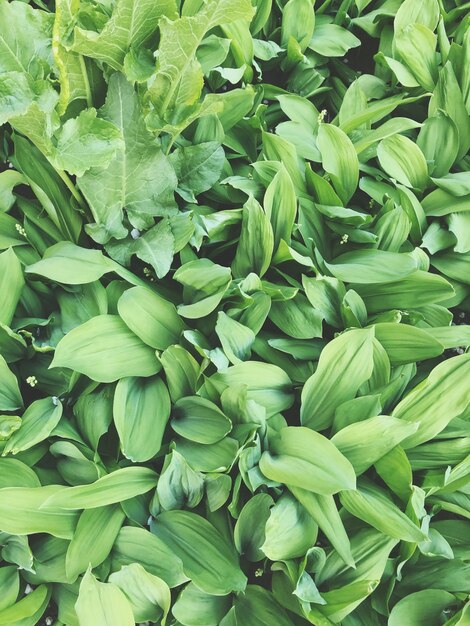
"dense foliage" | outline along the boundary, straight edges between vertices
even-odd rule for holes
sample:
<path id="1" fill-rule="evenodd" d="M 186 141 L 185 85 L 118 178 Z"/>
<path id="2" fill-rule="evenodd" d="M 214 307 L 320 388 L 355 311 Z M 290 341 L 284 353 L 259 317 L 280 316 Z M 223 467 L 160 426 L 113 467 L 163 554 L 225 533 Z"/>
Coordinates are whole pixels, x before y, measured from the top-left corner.
<path id="1" fill-rule="evenodd" d="M 130 626 L 143 622 L 173 626 L 440 626 L 468 626 L 470 619 L 470 337 L 470 137 L 470 3 L 459 0 L 69 0 L 0 1 L 0 440 L 0 625 Z"/>

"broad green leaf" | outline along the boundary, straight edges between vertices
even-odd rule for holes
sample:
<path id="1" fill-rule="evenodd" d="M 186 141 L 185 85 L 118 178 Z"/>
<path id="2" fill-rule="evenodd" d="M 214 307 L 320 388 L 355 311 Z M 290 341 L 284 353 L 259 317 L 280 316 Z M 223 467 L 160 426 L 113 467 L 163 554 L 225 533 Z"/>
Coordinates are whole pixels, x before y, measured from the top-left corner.
<path id="1" fill-rule="evenodd" d="M 62 487 L 50 496 L 42 505 L 42 509 L 46 513 L 49 508 L 54 510 L 58 508 L 67 510 L 82 509 L 91 509 L 117 503 L 149 491 L 157 484 L 157 475 L 150 469 L 136 466 L 119 469 L 102 477 L 94 483 L 72 487 Z"/>
<path id="2" fill-rule="evenodd" d="M 354 567 L 354 560 L 351 553 L 350 542 L 337 508 L 333 496 L 316 494 L 310 491 L 289 485 L 289 489 L 295 497 L 307 511 L 317 524 L 319 528 L 329 540 L 344 562 L 351 567 Z"/>
<path id="3" fill-rule="evenodd" d="M 160 42 L 156 76 L 150 92 L 152 101 L 159 116 L 164 117 L 167 109 L 187 109 L 198 101 L 202 90 L 203 82 L 202 70 L 196 56 L 197 50 L 207 33 L 212 29 L 218 26 L 229 24 L 238 20 L 249 20 L 254 12 L 248 0 L 236 2 L 232 0 L 211 0 L 203 5 L 197 14 L 187 16 L 171 21 L 165 16 L 160 21 Z"/>
<path id="4" fill-rule="evenodd" d="M 105 274 L 113 270 L 112 262 L 103 255 L 100 251 L 79 247 L 70 242 L 60 242 L 48 248 L 42 259 L 26 268 L 26 274 L 41 276 L 57 282 L 74 285 L 91 283 L 98 280 Z"/>
<path id="5" fill-rule="evenodd" d="M 9 368 L 7 363 L 4 358 L 0 354 L 0 411 L 14 411 L 21 408 L 23 406 L 23 402 L 17 379 L 13 373 Z"/>
<path id="6" fill-rule="evenodd" d="M 434 622 L 436 623 L 446 611 L 446 609 L 455 603 L 455 596 L 441 589 L 432 589 L 415 592 L 408 595 L 401 599 L 392 609 L 388 622 L 389 626 L 402 626 L 405 622 L 413 626 L 426 626 Z"/>
<path id="7" fill-rule="evenodd" d="M 75 532 L 67 550 L 66 559 L 66 570 L 69 580 L 75 580 L 78 575 L 86 572 L 89 566 L 94 568 L 101 564 L 108 556 L 111 550 L 125 518 L 125 514 L 119 504 L 100 507 L 83 511 L 80 516 Z"/>
<path id="8" fill-rule="evenodd" d="M 147 620 L 155 622 L 160 620 L 163 624 L 170 608 L 171 600 L 170 590 L 168 586 L 163 580 L 156 576 L 147 572 L 140 564 L 135 563 L 123 567 L 117 572 L 111 574 L 108 581 L 121 589 L 131 605 L 135 621 L 140 622 Z"/>
<path id="9" fill-rule="evenodd" d="M 169 511 L 160 514 L 153 524 L 153 532 L 182 560 L 184 572 L 198 588 L 207 593 L 218 596 L 224 596 L 231 592 L 244 591 L 247 580 L 239 566 L 236 552 L 233 548 L 214 526 L 205 519 L 196 514 L 185 511 Z"/>
<path id="10" fill-rule="evenodd" d="M 9 326 L 12 320 L 23 290 L 24 284 L 23 274 L 20 261 L 11 247 L 10 248 L 0 254 L 0 290 L 2 297 L 0 304 L 0 322 L 5 325 Z"/>
<path id="11" fill-rule="evenodd" d="M 356 490 L 352 491 L 343 491 L 340 495 L 341 504 L 353 515 L 369 524 L 391 537 L 410 542 L 418 542 L 426 539 L 426 534 L 417 526 L 399 509 L 382 489 L 365 479 L 361 479 Z"/>
<path id="12" fill-rule="evenodd" d="M 164 277 L 170 270 L 174 255 L 178 248 L 174 233 L 169 219 L 163 218 L 157 224 L 135 240 L 130 251 L 135 254 L 138 258 L 152 266 L 158 278 Z"/>
<path id="13" fill-rule="evenodd" d="M 351 141 L 345 133 L 337 127 L 330 124 L 321 123 L 319 127 L 318 132 L 318 146 L 322 156 L 322 163 L 325 170 L 330 176 L 336 191 L 343 202 L 347 203 L 351 198 L 355 192 L 358 184 L 359 172 L 359 165 L 356 151 Z"/>
<path id="14" fill-rule="evenodd" d="M 314 431 L 304 427 L 285 427 L 271 437 L 269 444 L 269 450 L 263 453 L 260 460 L 260 470 L 270 480 L 297 487 L 323 495 L 331 495 L 343 489 L 354 489 L 356 480 L 353 467 L 349 462 L 327 438 Z"/>
<path id="15" fill-rule="evenodd" d="M 173 606 L 172 613 L 183 626 L 218 626 L 219 623 L 227 613 L 231 605 L 230 597 L 216 596 L 206 593 L 198 589 L 193 583 L 189 583 L 181 592 Z"/>
<path id="16" fill-rule="evenodd" d="M 173 449 L 171 455 L 166 458 L 164 466 L 157 485 L 157 493 L 159 506 L 164 510 L 172 510 L 185 508 L 195 508 L 200 502 L 204 494 L 204 478 L 202 474 L 192 469 L 183 456 Z"/>
<path id="17" fill-rule="evenodd" d="M 337 278 L 345 282 L 360 284 L 384 283 L 405 278 L 418 269 L 416 259 L 409 254 L 397 253 L 374 249 L 364 249 L 345 253 L 326 265 L 330 272 Z"/>
<path id="18" fill-rule="evenodd" d="M 66 367 L 82 373 L 97 381 L 104 382 L 112 382 L 122 377 L 131 376 L 150 376 L 158 372 L 161 367 L 152 349 L 141 342 L 139 338 L 130 331 L 120 317 L 113 315 L 99 315 L 69 332 L 58 344 L 55 351 L 52 367 Z"/>
<path id="19" fill-rule="evenodd" d="M 80 55 L 68 49 L 68 33 L 70 26 L 74 19 L 74 13 L 77 9 L 75 0 L 57 0 L 55 7 L 55 16 L 52 34 L 53 44 L 52 49 L 55 62 L 59 70 L 60 91 L 59 108 L 61 114 L 65 113 L 69 104 L 77 100 L 85 100 L 89 103 L 91 96 L 86 63 Z"/>
<path id="20" fill-rule="evenodd" d="M 435 177 L 445 177 L 454 163 L 457 157 L 459 149 L 459 135 L 457 127 L 450 117 L 440 112 L 436 116 L 428 118 L 424 123 L 418 136 L 417 143 L 424 155 L 427 161 L 430 174 Z"/>
<path id="21" fill-rule="evenodd" d="M 455 292 L 451 284 L 441 276 L 427 272 L 418 270 L 403 279 L 381 284 L 356 284 L 352 286 L 362 297 L 370 314 L 395 308 L 402 309 L 407 309 L 441 302 L 454 296 Z"/>
<path id="22" fill-rule="evenodd" d="M 345 401 L 354 398 L 360 386 L 370 378 L 373 368 L 373 330 L 351 330 L 341 335 L 329 343 L 322 352 L 316 372 L 307 380 L 302 391 L 301 404 L 301 421 L 303 425 L 320 430 L 331 426 L 336 408 Z"/>
<path id="23" fill-rule="evenodd" d="M 211 444 L 221 440 L 232 430 L 232 423 L 216 405 L 204 398 L 196 396 L 188 396 L 178 400 L 175 404 L 172 415 L 171 425 L 174 431 L 189 440 L 205 444 Z"/>
<path id="24" fill-rule="evenodd" d="M 271 223 L 274 236 L 274 242 L 273 251 L 278 250 L 281 239 L 290 244 L 293 227 L 297 212 L 297 201 L 293 184 L 291 179 L 285 167 L 281 167 L 267 188 L 263 204 L 267 215 Z"/>
<path id="25" fill-rule="evenodd" d="M 0 488 L 9 487 L 40 487 L 39 479 L 33 469 L 19 460 L 8 457 L 9 458 L 0 458 Z"/>
<path id="26" fill-rule="evenodd" d="M 102 626 L 105 624 L 112 624 L 116 626 L 135 626 L 135 622 L 132 611 L 131 606 L 123 592 L 115 585 L 111 583 L 102 583 L 98 581 L 89 569 L 83 578 L 80 584 L 80 589 L 77 601 L 75 605 L 79 626 Z"/>
<path id="27" fill-rule="evenodd" d="M 181 266 L 174 274 L 174 279 L 181 283 L 184 287 L 183 296 L 185 304 L 179 306 L 178 311 L 181 316 L 192 319 L 196 319 L 208 315 L 218 306 L 230 284 L 231 280 L 231 273 L 229 268 L 214 263 L 208 259 L 199 259 L 187 263 Z"/>
<path id="28" fill-rule="evenodd" d="M 0 568 L 0 584 L 2 588 L 2 597 L 0 601 L 0 611 L 2 611 L 15 603 L 19 592 L 19 574 L 15 567 L 11 566 L 5 566 Z"/>
<path id="29" fill-rule="evenodd" d="M 234 365 L 250 358 L 251 354 L 251 348 L 255 340 L 255 334 L 251 329 L 237 321 L 221 311 L 218 314 L 215 329 L 225 354 L 229 360 Z"/>
<path id="30" fill-rule="evenodd" d="M 34 626 L 42 616 L 50 598 L 50 592 L 46 585 L 40 585 L 29 595 L 21 599 L 15 604 L 7 608 L 0 612 L 0 625 L 5 626 L 13 626 L 17 625 Z"/>
<path id="31" fill-rule="evenodd" d="M 32 447 L 48 438 L 61 419 L 63 407 L 61 402 L 56 398 L 45 398 L 33 402 L 29 405 L 22 417 L 21 426 L 8 440 L 2 454 L 17 454 Z"/>
<path id="32" fill-rule="evenodd" d="M 406 187 L 413 188 L 423 191 L 428 183 L 428 172 L 426 160 L 418 145 L 408 138 L 402 135 L 397 135 L 387 138 L 381 141 L 378 147 L 377 152 L 378 159 L 383 170 L 390 176 Z"/>
<path id="33" fill-rule="evenodd" d="M 236 523 L 234 530 L 234 542 L 239 554 L 251 562 L 255 562 L 263 560 L 265 555 L 261 548 L 265 540 L 265 529 L 266 523 L 270 515 L 270 509 L 274 502 L 271 496 L 265 493 L 259 493 L 250 498 L 241 511 Z"/>
<path id="34" fill-rule="evenodd" d="M 77 118 L 69 119 L 63 126 L 58 134 L 56 147 L 53 153 L 53 164 L 60 169 L 65 169 L 73 174 L 81 175 L 92 167 L 99 166 L 107 166 L 122 143 L 120 130 L 112 123 L 98 117 L 95 109 L 91 108 L 81 112 Z"/>
<path id="35" fill-rule="evenodd" d="M 122 238 L 128 233 L 122 223 L 124 207 L 130 214 L 137 213 L 160 216 L 176 213 L 173 195 L 177 182 L 175 173 L 159 144 L 147 129 L 137 94 L 122 74 L 116 73 L 111 76 L 106 102 L 100 112 L 104 123 L 115 126 L 123 139 L 107 163 L 98 163 L 78 179 L 79 186 L 90 206 L 95 223 L 87 227 L 89 234 L 100 243 L 106 243 L 111 237 Z M 130 0 L 120 0 L 121 5 L 132 5 L 138 11 L 141 3 Z M 160 11 L 157 6 L 150 13 Z M 113 38 L 112 49 L 116 49 Z"/>
<path id="36" fill-rule="evenodd" d="M 163 0 L 157 3 L 133 0 L 118 0 L 109 19 L 100 32 L 75 27 L 72 49 L 79 53 L 107 63 L 116 70 L 121 69 L 127 52 L 132 48 L 139 48 L 157 29 L 160 18 L 164 16 L 171 18 L 177 17 L 175 0 Z"/>
<path id="37" fill-rule="evenodd" d="M 429 104 L 429 115 L 434 116 L 441 110 L 451 118 L 458 130 L 459 136 L 459 151 L 456 159 L 459 160 L 467 153 L 470 146 L 470 122 L 463 98 L 452 64 L 449 60 L 440 71 L 438 81 Z"/>
<path id="38" fill-rule="evenodd" d="M 395 39 L 395 43 L 397 51 L 420 85 L 431 92 L 434 88 L 437 80 L 438 68 L 436 48 L 437 41 L 437 37 L 429 28 L 422 24 L 413 23 L 415 24 L 409 24 L 403 28 Z"/>
<path id="39" fill-rule="evenodd" d="M 22 2 L 11 2 L 1 1 L 0 6 L 0 72 L 16 71 L 35 74 L 40 72 L 41 63 L 45 63 L 46 67 L 52 65 L 52 51 L 51 40 L 53 16 L 49 13 L 34 9 L 29 5 Z"/>
<path id="40" fill-rule="evenodd" d="M 236 365 L 214 375 L 210 379 L 220 394 L 227 388 L 239 385 L 246 385 L 247 391 L 247 398 L 266 408 L 269 417 L 288 408 L 293 404 L 292 384 L 288 376 L 282 369 L 275 365 L 256 361 L 248 361 Z"/>
<path id="41" fill-rule="evenodd" d="M 210 189 L 219 179 L 222 169 L 224 161 L 224 152 L 221 146 L 215 140 L 186 147 L 176 149 L 170 157 L 170 161 L 175 171 L 178 181 L 177 191 L 183 198 L 189 202 L 196 202 L 196 196 Z"/>
<path id="42" fill-rule="evenodd" d="M 319 54 L 325 57 L 342 57 L 351 49 L 360 45 L 360 40 L 350 32 L 343 28 L 335 24 L 331 24 L 323 22 L 317 22 L 312 38 L 309 44 L 310 48 Z"/>
<path id="43" fill-rule="evenodd" d="M 196 386 L 200 371 L 200 367 L 192 355 L 180 345 L 174 345 L 166 349 L 162 354 L 160 358 L 166 377 L 168 387 L 171 399 L 174 402 L 186 396 L 195 394 Z"/>
<path id="44" fill-rule="evenodd" d="M 300 339 L 309 339 L 322 336 L 322 321 L 323 317 L 322 312 L 314 308 L 309 301 L 300 293 L 294 298 L 285 302 L 277 301 L 272 302 L 268 318 L 289 337 Z"/>
<path id="45" fill-rule="evenodd" d="M 240 594 L 237 598 L 234 605 L 234 613 L 236 617 L 236 624 L 242 624 L 245 626 L 290 626 L 292 622 L 286 611 L 275 601 L 271 593 L 261 587 L 253 585 L 249 585 L 245 594 Z M 225 625 L 225 621 L 221 623 Z"/>
<path id="46" fill-rule="evenodd" d="M 232 265 L 233 274 L 237 277 L 244 277 L 252 272 L 261 277 L 265 274 L 270 265 L 274 247 L 274 238 L 273 229 L 270 222 L 269 217 L 265 212 L 262 207 L 254 197 L 250 197 L 243 207 L 243 213 L 241 233 L 236 253 Z"/>
<path id="47" fill-rule="evenodd" d="M 439 20 L 439 5 L 437 0 L 405 0 L 401 5 L 396 13 L 394 23 L 394 29 L 396 34 L 400 34 L 403 29 L 410 24 L 415 23 L 425 25 L 432 31 L 435 29 Z"/>
<path id="48" fill-rule="evenodd" d="M 344 456 L 351 462 L 357 475 L 361 474 L 374 464 L 409 436 L 415 433 L 418 428 L 418 424 L 410 424 L 393 417 L 381 415 L 356 422 L 345 427 L 335 434 L 331 440 Z"/>
<path id="49" fill-rule="evenodd" d="M 393 416 L 406 421 L 419 424 L 418 430 L 403 441 L 401 445 L 406 449 L 412 448 L 431 439 L 440 432 L 455 418 L 459 416 L 467 410 L 470 402 L 465 382 L 468 378 L 470 371 L 470 354 L 465 354 L 447 360 L 436 366 L 425 380 L 409 392 L 393 411 Z"/>
<path id="50" fill-rule="evenodd" d="M 18 535 L 27 535 L 37 533 L 47 533 L 57 537 L 71 539 L 74 532 L 77 519 L 77 514 L 73 511 L 67 511 L 57 507 L 50 507 L 46 510 L 42 508 L 43 504 L 53 495 L 64 489 L 56 484 L 42 487 L 10 487 L 0 489 L 0 526 L 3 531 Z"/>
<path id="51" fill-rule="evenodd" d="M 379 323 L 374 325 L 375 336 L 385 349 L 392 365 L 399 365 L 407 363 L 420 361 L 432 358 L 442 354 L 444 347 L 437 339 L 433 339 L 429 334 L 419 328 L 405 324 Z"/>
<path id="52" fill-rule="evenodd" d="M 299 44 L 301 52 L 304 52 L 310 42 L 313 34 L 315 23 L 315 14 L 310 0 L 289 0 L 284 7 L 282 17 L 281 40 L 281 45 L 286 48 L 291 37 Z"/>
<path id="53" fill-rule="evenodd" d="M 126 377 L 119 380 L 115 391 L 113 409 L 114 423 L 116 427 L 124 456 L 136 463 L 147 461 L 156 455 L 160 450 L 164 433 L 170 414 L 170 399 L 167 387 L 159 377 L 140 378 L 134 377 Z"/>
<path id="54" fill-rule="evenodd" d="M 318 527 L 305 508 L 294 498 L 289 494 L 283 494 L 270 511 L 270 515 L 266 522 L 265 531 L 265 540 L 261 549 L 270 560 L 276 561 L 301 557 L 314 545 L 317 537 Z"/>
<path id="55" fill-rule="evenodd" d="M 112 571 L 118 571 L 121 567 L 135 563 L 142 565 L 146 571 L 162 579 L 172 588 L 187 582 L 188 578 L 184 575 L 180 558 L 158 537 L 147 530 L 130 526 L 124 526 L 120 531 L 113 547 L 112 558 Z"/>

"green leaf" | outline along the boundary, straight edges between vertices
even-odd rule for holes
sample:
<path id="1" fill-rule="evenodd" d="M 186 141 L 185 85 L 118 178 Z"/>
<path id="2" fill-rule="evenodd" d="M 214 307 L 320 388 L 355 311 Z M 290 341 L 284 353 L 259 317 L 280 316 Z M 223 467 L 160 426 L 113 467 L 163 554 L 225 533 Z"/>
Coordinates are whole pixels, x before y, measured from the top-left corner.
<path id="1" fill-rule="evenodd" d="M 282 164 L 281 167 L 267 188 L 264 200 L 264 208 L 272 226 L 274 237 L 274 242 L 273 251 L 278 250 L 281 239 L 290 244 L 295 219 L 297 212 L 297 201 L 294 187 L 291 179 L 285 167 Z"/>
<path id="2" fill-rule="evenodd" d="M 0 612 L 0 624 L 3 626 L 17 625 L 34 626 L 41 617 L 50 599 L 50 592 L 46 585 L 39 585 L 32 593 L 18 601 L 17 603 L 7 608 Z"/>
<path id="3" fill-rule="evenodd" d="M 141 622 L 147 620 L 155 622 L 160 620 L 163 624 L 170 609 L 171 599 L 170 590 L 168 586 L 162 579 L 149 573 L 139 563 L 135 563 L 123 567 L 117 572 L 111 574 L 108 581 L 121 589 L 131 605 L 135 621 Z"/>
<path id="4" fill-rule="evenodd" d="M 427 535 L 404 514 L 398 508 L 383 490 L 365 479 L 361 479 L 356 490 L 352 491 L 343 491 L 340 495 L 341 504 L 353 515 L 371 525 L 391 537 L 410 542 L 419 542 L 426 539 Z"/>
<path id="5" fill-rule="evenodd" d="M 13 373 L 9 368 L 4 358 L 0 354 L 0 411 L 14 411 L 21 408 L 23 406 L 23 402 L 17 379 Z"/>
<path id="6" fill-rule="evenodd" d="M 264 275 L 269 267 L 274 249 L 274 239 L 273 230 L 268 216 L 263 209 L 263 208 L 254 197 L 250 197 L 243 207 L 243 212 L 242 227 L 239 241 L 236 253 L 232 265 L 232 269 L 235 276 L 240 277 L 244 277 L 252 272 L 256 273 L 260 277 Z"/>
<path id="7" fill-rule="evenodd" d="M 270 515 L 266 522 L 265 533 L 265 540 L 261 549 L 270 560 L 275 561 L 296 558 L 302 556 L 315 544 L 318 528 L 314 521 L 305 508 L 289 494 L 284 494 L 276 503 L 271 510 Z"/>
<path id="8" fill-rule="evenodd" d="M 441 276 L 418 270 L 403 279 L 381 284 L 356 284 L 352 286 L 363 299 L 370 314 L 395 308 L 402 309 L 414 308 L 430 304 L 438 303 L 451 298 L 455 295 L 452 285 Z"/>
<path id="9" fill-rule="evenodd" d="M 248 399 L 252 400 L 266 408 L 269 416 L 287 409 L 292 405 L 294 399 L 292 393 L 292 384 L 287 374 L 280 368 L 272 364 L 254 361 L 247 361 L 229 368 L 212 376 L 210 380 L 216 387 L 218 392 L 222 393 L 227 387 L 246 385 Z"/>
<path id="10" fill-rule="evenodd" d="M 229 24 L 238 20 L 249 20 L 254 12 L 248 0 L 237 1 L 229 0 L 208 0 L 198 13 L 171 21 L 165 16 L 160 21 L 160 42 L 156 76 L 150 91 L 153 104 L 159 116 L 163 117 L 168 109 L 187 109 L 198 101 L 202 90 L 203 82 L 202 70 L 196 56 L 197 50 L 208 31 L 218 26 Z"/>
<path id="11" fill-rule="evenodd" d="M 378 159 L 383 170 L 390 176 L 406 187 L 420 190 L 424 190 L 428 182 L 428 170 L 426 160 L 418 145 L 403 135 L 396 135 L 388 138 L 381 141 L 378 147 L 377 152 Z"/>
<path id="12" fill-rule="evenodd" d="M 283 608 L 276 603 L 271 593 L 261 587 L 253 585 L 249 585 L 245 594 L 239 595 L 235 601 L 234 612 L 237 620 L 235 623 L 247 626 L 291 626 L 292 622 L 291 619 Z"/>
<path id="13" fill-rule="evenodd" d="M 271 496 L 265 493 L 259 493 L 250 498 L 241 511 L 236 523 L 234 531 L 234 542 L 239 554 L 251 562 L 262 561 L 265 555 L 261 548 L 265 539 L 265 526 L 270 514 L 270 509 L 274 502 Z"/>
<path id="14" fill-rule="evenodd" d="M 232 430 L 232 424 L 229 418 L 225 416 L 215 404 L 204 398 L 196 396 L 189 396 L 180 399 L 175 403 L 171 425 L 174 431 L 187 439 L 200 443 L 211 444 L 221 440 Z"/>
<path id="15" fill-rule="evenodd" d="M 218 305 L 222 299 L 231 282 L 231 273 L 229 268 L 214 263 L 208 259 L 199 259 L 187 263 L 181 266 L 174 274 L 174 279 L 181 283 L 184 287 L 183 296 L 185 304 L 179 306 L 178 311 L 181 316 L 193 319 L 203 317 L 212 312 Z"/>
<path id="16" fill-rule="evenodd" d="M 163 153 L 159 144 L 147 129 L 137 94 L 122 74 L 115 73 L 111 77 L 105 104 L 100 111 L 103 124 L 115 128 L 122 139 L 107 162 L 98 162 L 78 179 L 78 184 L 89 204 L 96 223 L 87 227 L 91 236 L 100 243 L 106 243 L 111 237 L 122 238 L 128 233 L 122 223 L 124 207 L 130 214 L 137 213 L 160 216 L 177 212 L 172 194 L 177 184 L 176 175 L 168 159 Z M 140 12 L 140 3 L 122 0 L 121 5 L 132 4 Z M 153 12 L 160 10 L 154 7 Z"/>
<path id="17" fill-rule="evenodd" d="M 389 619 L 389 626 L 401 626 L 404 622 L 404 620 L 412 626 L 423 626 L 439 620 L 448 607 L 452 606 L 455 602 L 455 596 L 443 590 L 436 589 L 424 590 L 409 594 L 400 600 L 392 609 Z"/>
<path id="18" fill-rule="evenodd" d="M 118 301 L 118 311 L 120 316 L 129 328 L 134 333 L 146 344 L 158 350 L 164 350 L 173 344 L 177 344 L 184 327 L 183 323 L 176 310 L 175 306 L 152 290 L 141 287 L 134 287 L 125 291 Z"/>
<path id="19" fill-rule="evenodd" d="M 343 131 L 335 126 L 323 123 L 319 125 L 318 134 L 318 146 L 321 153 L 323 166 L 326 172 L 330 175 L 336 192 L 345 204 L 349 201 L 355 192 L 357 187 L 359 175 L 359 165 L 356 151 L 351 141 Z"/>
<path id="20" fill-rule="evenodd" d="M 355 489 L 355 474 L 352 466 L 327 438 L 314 431 L 304 427 L 287 427 L 282 429 L 270 439 L 269 450 L 263 453 L 260 460 L 260 470 L 268 479 L 304 489 L 323 495 L 331 495 L 343 489 Z"/>
<path id="21" fill-rule="evenodd" d="M 341 335 L 329 343 L 322 352 L 316 372 L 307 380 L 302 391 L 301 404 L 301 420 L 302 424 L 317 430 L 321 430 L 331 425 L 336 408 L 345 401 L 354 398 L 360 386 L 371 377 L 373 369 L 373 330 L 351 330 Z"/>
<path id="22" fill-rule="evenodd" d="M 251 354 L 251 348 L 255 340 L 255 335 L 251 329 L 235 320 L 221 311 L 218 314 L 215 330 L 218 336 L 225 354 L 232 364 L 236 364 L 241 362 L 250 358 Z"/>
<path id="23" fill-rule="evenodd" d="M 42 504 L 42 508 L 46 513 L 49 508 L 54 509 L 58 508 L 67 510 L 82 509 L 91 509 L 120 502 L 151 490 L 157 484 L 157 476 L 151 469 L 135 466 L 115 470 L 110 474 L 104 476 L 93 483 L 71 487 L 62 487 L 54 493 Z"/>
<path id="24" fill-rule="evenodd" d="M 156 455 L 160 450 L 164 433 L 170 414 L 170 398 L 167 388 L 161 379 L 157 377 L 142 378 L 132 377 L 127 377 L 119 380 L 115 392 L 113 408 L 114 423 L 116 427 L 124 456 L 135 463 L 147 461 Z"/>
<path id="25" fill-rule="evenodd" d="M 361 474 L 378 461 L 410 435 L 414 434 L 418 428 L 418 424 L 410 424 L 393 417 L 379 415 L 350 424 L 335 434 L 331 440 L 344 456 L 351 462 L 357 475 Z"/>
<path id="26" fill-rule="evenodd" d="M 69 332 L 57 345 L 51 367 L 66 367 L 82 373 L 99 382 L 112 382 L 126 376 L 150 376 L 158 372 L 161 367 L 152 349 L 142 343 L 138 337 L 131 332 L 123 321 L 117 315 L 99 315 Z"/>
<path id="27" fill-rule="evenodd" d="M 0 526 L 4 532 L 19 535 L 25 535 L 37 533 L 47 533 L 57 537 L 71 539 L 73 535 L 78 515 L 73 511 L 65 511 L 57 507 L 50 507 L 46 510 L 41 507 L 52 496 L 64 489 L 56 484 L 42 487 L 10 487 L 0 489 Z"/>
<path id="28" fill-rule="evenodd" d="M 167 218 L 163 218 L 157 224 L 135 240 L 131 250 L 138 258 L 152 266 L 158 278 L 166 276 L 170 270 L 174 255 L 177 250 L 175 237 L 170 222 Z"/>
<path id="29" fill-rule="evenodd" d="M 208 142 L 176 149 L 170 157 L 170 161 L 175 170 L 178 181 L 178 191 L 183 198 L 189 202 L 196 202 L 195 197 L 211 188 L 218 180 L 220 176 L 225 158 L 223 148 L 215 141 Z"/>
<path id="30" fill-rule="evenodd" d="M 163 15 L 173 19 L 177 14 L 174 0 L 163 0 L 159 3 L 131 0 L 118 0 L 109 19 L 100 32 L 75 27 L 72 49 L 76 52 L 105 62 L 115 69 L 121 69 L 127 52 L 132 48 L 139 48 L 157 29 L 159 21 Z"/>
<path id="31" fill-rule="evenodd" d="M 68 547 L 66 557 L 66 572 L 69 580 L 75 580 L 78 575 L 86 572 L 89 566 L 94 568 L 101 564 L 108 556 L 110 552 L 125 518 L 125 514 L 119 504 L 107 506 L 86 510 L 81 514 L 73 537 Z"/>
<path id="32" fill-rule="evenodd" d="M 437 339 L 433 339 L 430 335 L 420 328 L 404 324 L 382 323 L 373 325 L 376 339 L 378 339 L 385 349 L 392 365 L 400 365 L 429 359 L 437 356 L 443 353 L 444 347 Z"/>
<path id="33" fill-rule="evenodd" d="M 350 32 L 343 28 L 335 24 L 331 24 L 322 22 L 317 22 L 312 38 L 308 47 L 324 57 L 342 57 L 351 49 L 360 45 L 360 40 Z"/>
<path id="34" fill-rule="evenodd" d="M 182 560 L 185 573 L 199 589 L 213 595 L 224 596 L 231 592 L 243 591 L 246 586 L 247 579 L 239 567 L 237 555 L 233 548 L 214 526 L 198 515 L 185 511 L 170 511 L 160 514 L 153 524 L 153 532 Z"/>
<path id="35" fill-rule="evenodd" d="M 17 454 L 32 447 L 48 438 L 61 419 L 63 407 L 60 401 L 56 398 L 45 398 L 33 402 L 29 405 L 22 417 L 21 426 L 8 440 L 2 454 Z"/>
<path id="36" fill-rule="evenodd" d="M 401 444 L 405 450 L 412 448 L 431 439 L 445 428 L 449 422 L 463 413 L 468 407 L 469 402 L 465 387 L 465 383 L 470 371 L 470 354 L 465 354 L 447 360 L 439 364 L 422 383 L 409 392 L 393 411 L 392 415 L 400 419 L 419 424 L 417 432 L 411 435 Z"/>
<path id="37" fill-rule="evenodd" d="M 402 279 L 412 274 L 418 269 L 416 259 L 408 253 L 395 253 L 371 248 L 348 252 L 336 258 L 333 262 L 325 264 L 331 273 L 337 278 L 345 282 L 370 285 L 377 283 L 384 283 Z"/>
<path id="38" fill-rule="evenodd" d="M 142 565 L 146 571 L 161 578 L 172 588 L 187 582 L 188 578 L 184 575 L 180 558 L 158 537 L 147 530 L 129 526 L 124 526 L 120 531 L 113 547 L 112 558 L 113 571 L 118 571 L 121 567 L 135 563 Z"/>
<path id="39" fill-rule="evenodd" d="M 424 88 L 431 91 L 434 89 L 437 79 L 438 71 L 438 66 L 436 49 L 437 39 L 436 35 L 425 25 L 415 23 L 406 25 L 395 39 L 396 48 L 400 56 L 411 71 L 420 85 Z"/>
<path id="40" fill-rule="evenodd" d="M 116 585 L 109 583 L 102 583 L 98 581 L 89 569 L 84 576 L 81 582 L 78 598 L 75 607 L 78 619 L 79 626 L 102 626 L 107 623 L 111 623 L 117 626 L 135 626 L 135 622 L 132 611 L 131 606 L 123 592 Z"/>
<path id="41" fill-rule="evenodd" d="M 322 336 L 322 321 L 323 317 L 321 312 L 315 309 L 303 295 L 299 294 L 292 300 L 273 302 L 269 313 L 269 319 L 289 337 L 301 339 L 309 339 Z"/>
<path id="42" fill-rule="evenodd" d="M 21 264 L 12 247 L 0 254 L 0 290 L 3 295 L 0 305 L 0 322 L 9 326 L 12 320 L 23 290 L 24 284 L 23 274 Z"/>
<path id="43" fill-rule="evenodd" d="M 26 268 L 26 274 L 42 276 L 51 280 L 67 284 L 87 284 L 98 280 L 105 274 L 113 270 L 112 262 L 99 251 L 79 247 L 70 242 L 63 241 L 56 244 L 47 249 L 42 259 Z"/>
<path id="44" fill-rule="evenodd" d="M 71 173 L 79 176 L 94 166 L 105 166 L 109 163 L 120 146 L 122 142 L 120 130 L 113 124 L 97 117 L 96 109 L 91 108 L 84 111 L 76 118 L 68 120 L 63 126 L 57 136 L 57 145 L 53 155 L 54 165 L 60 169 L 65 169 Z"/>
<path id="45" fill-rule="evenodd" d="M 172 612 L 176 619 L 184 626 L 217 626 L 229 610 L 231 602 L 229 597 L 217 596 L 208 594 L 198 589 L 193 583 L 189 583 L 181 592 L 173 606 Z"/>
<path id="46" fill-rule="evenodd" d="M 347 565 L 351 567 L 355 566 L 354 560 L 351 551 L 350 542 L 334 500 L 333 496 L 316 494 L 310 491 L 289 485 L 289 489 L 295 497 L 302 505 L 317 524 L 320 530 L 324 533 L 340 556 Z"/>

